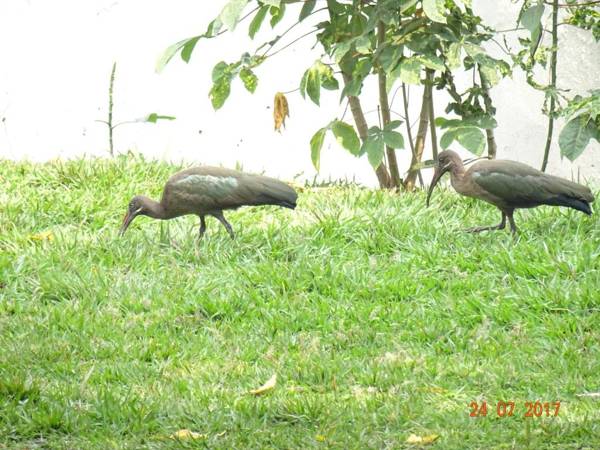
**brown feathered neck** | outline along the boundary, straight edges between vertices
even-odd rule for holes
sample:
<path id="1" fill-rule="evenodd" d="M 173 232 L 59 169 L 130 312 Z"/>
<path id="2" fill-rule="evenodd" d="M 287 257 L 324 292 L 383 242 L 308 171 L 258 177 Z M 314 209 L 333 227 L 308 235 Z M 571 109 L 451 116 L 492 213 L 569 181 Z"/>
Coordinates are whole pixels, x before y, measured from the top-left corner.
<path id="1" fill-rule="evenodd" d="M 157 219 L 163 219 L 168 217 L 167 211 L 161 203 L 154 200 L 150 198 L 143 196 L 138 196 L 139 202 L 142 209 L 139 214 L 148 216 Z"/>

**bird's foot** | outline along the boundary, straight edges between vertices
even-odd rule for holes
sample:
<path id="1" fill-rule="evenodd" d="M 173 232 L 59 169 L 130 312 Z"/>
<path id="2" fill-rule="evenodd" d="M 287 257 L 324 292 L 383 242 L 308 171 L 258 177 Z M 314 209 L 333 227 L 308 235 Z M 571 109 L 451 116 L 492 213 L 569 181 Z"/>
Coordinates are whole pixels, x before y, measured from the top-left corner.
<path id="1" fill-rule="evenodd" d="M 477 233 L 485 231 L 498 230 L 504 229 L 504 226 L 498 225 L 494 225 L 496 226 L 485 226 L 473 227 L 465 229 L 464 231 L 470 233 Z"/>

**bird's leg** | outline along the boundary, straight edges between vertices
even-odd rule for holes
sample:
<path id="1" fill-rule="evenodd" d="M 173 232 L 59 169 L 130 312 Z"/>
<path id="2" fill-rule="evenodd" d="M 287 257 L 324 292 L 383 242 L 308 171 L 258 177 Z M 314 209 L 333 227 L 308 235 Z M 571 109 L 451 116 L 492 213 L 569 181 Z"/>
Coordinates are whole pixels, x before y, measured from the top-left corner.
<path id="1" fill-rule="evenodd" d="M 512 210 L 509 215 L 508 213 L 508 218 L 510 226 L 512 233 L 516 235 L 518 231 L 518 230 L 514 221 L 513 214 Z"/>
<path id="2" fill-rule="evenodd" d="M 505 228 L 507 215 L 505 212 L 502 212 L 502 217 L 501 221 L 498 225 L 490 226 L 483 226 L 470 228 L 465 230 L 466 231 L 472 233 L 476 233 L 489 230 L 501 230 Z M 512 224 L 514 224 L 514 222 L 512 222 L 512 212 L 509 216 L 508 214 L 509 220 L 511 223 L 511 227 L 512 229 Z"/>
<path id="3" fill-rule="evenodd" d="M 220 221 L 226 229 L 232 239 L 236 238 L 235 237 L 232 227 L 229 223 L 225 218 L 222 211 L 221 211 L 211 214 Z"/>
<path id="4" fill-rule="evenodd" d="M 205 217 L 204 215 L 200 215 L 200 224 L 199 235 L 199 239 L 201 239 L 206 231 L 206 226 Z"/>

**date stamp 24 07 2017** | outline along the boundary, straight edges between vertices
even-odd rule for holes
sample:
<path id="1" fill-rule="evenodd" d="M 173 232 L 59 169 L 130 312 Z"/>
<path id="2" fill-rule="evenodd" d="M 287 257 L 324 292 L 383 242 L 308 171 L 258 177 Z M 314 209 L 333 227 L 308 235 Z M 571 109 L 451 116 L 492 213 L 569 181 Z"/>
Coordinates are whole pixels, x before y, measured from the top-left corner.
<path id="1" fill-rule="evenodd" d="M 507 401 L 499 401 L 494 405 L 488 405 L 487 401 L 483 401 L 479 402 L 473 401 L 469 404 L 470 412 L 469 417 L 484 417 L 488 416 L 488 410 L 490 415 L 494 414 L 498 417 L 512 417 L 516 416 L 523 417 L 554 417 L 558 416 L 561 404 L 561 401 L 547 402 L 543 402 L 539 401 L 527 401 L 523 402 Z"/>

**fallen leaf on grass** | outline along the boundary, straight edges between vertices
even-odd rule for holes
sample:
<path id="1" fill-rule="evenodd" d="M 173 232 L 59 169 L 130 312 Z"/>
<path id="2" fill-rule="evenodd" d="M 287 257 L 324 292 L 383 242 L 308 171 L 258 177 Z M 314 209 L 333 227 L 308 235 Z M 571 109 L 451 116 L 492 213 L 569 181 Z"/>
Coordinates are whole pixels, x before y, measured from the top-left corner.
<path id="1" fill-rule="evenodd" d="M 29 239 L 37 241 L 45 241 L 45 240 L 49 241 L 53 241 L 54 239 L 54 234 L 50 231 L 45 231 L 43 232 L 31 235 L 28 236 Z"/>
<path id="2" fill-rule="evenodd" d="M 273 375 L 267 382 L 257 389 L 251 390 L 249 392 L 254 395 L 260 395 L 270 391 L 276 386 L 277 378 L 277 374 L 273 374 Z"/>
<path id="3" fill-rule="evenodd" d="M 434 441 L 438 439 L 439 435 L 433 434 L 424 436 L 420 436 L 413 434 L 412 434 L 406 439 L 406 443 L 411 444 L 420 444 L 425 445 L 433 443 Z"/>
<path id="4" fill-rule="evenodd" d="M 191 440 L 206 439 L 207 435 L 192 431 L 188 429 L 181 429 L 176 432 L 170 436 L 172 439 L 183 440 Z"/>

